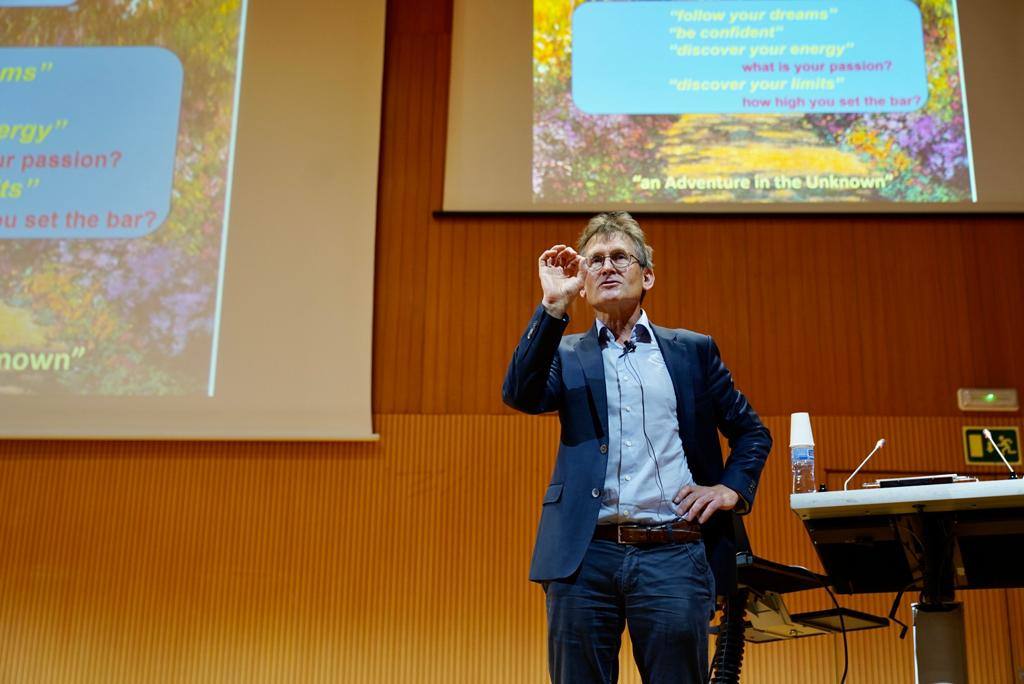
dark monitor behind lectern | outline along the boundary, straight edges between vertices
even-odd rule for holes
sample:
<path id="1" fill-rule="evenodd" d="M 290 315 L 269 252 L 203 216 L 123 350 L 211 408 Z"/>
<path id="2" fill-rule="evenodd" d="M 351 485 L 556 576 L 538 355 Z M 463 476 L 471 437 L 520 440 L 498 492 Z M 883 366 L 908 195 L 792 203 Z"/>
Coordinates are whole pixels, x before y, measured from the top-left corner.
<path id="1" fill-rule="evenodd" d="M 1024 587 L 1024 574 L 1011 559 L 1024 545 L 1024 512 L 1020 509 L 987 509 L 937 513 L 861 516 L 804 521 L 825 570 L 836 591 L 844 594 L 894 592 L 920 587 L 928 560 L 926 547 L 935 546 L 934 526 L 941 525 L 940 546 L 948 545 L 948 549 L 934 549 L 932 564 L 954 566 L 937 568 L 942 575 L 950 576 L 956 589 Z M 925 537 L 931 535 L 930 543 L 925 544 Z"/>

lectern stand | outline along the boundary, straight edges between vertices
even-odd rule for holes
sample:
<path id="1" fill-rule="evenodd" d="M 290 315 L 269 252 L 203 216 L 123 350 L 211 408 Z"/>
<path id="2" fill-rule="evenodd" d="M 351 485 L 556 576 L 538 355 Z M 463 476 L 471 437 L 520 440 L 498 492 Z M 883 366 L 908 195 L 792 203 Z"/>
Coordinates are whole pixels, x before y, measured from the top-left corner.
<path id="1" fill-rule="evenodd" d="M 912 605 L 913 617 L 915 664 L 915 678 L 918 683 L 936 684 L 941 683 L 959 684 L 968 682 L 962 603 L 952 602 L 936 606 L 920 603 Z"/>
<path id="2" fill-rule="evenodd" d="M 956 589 L 1024 587 L 1024 574 L 1007 560 L 1007 551 L 1024 546 L 1024 480 L 1007 480 L 907 486 L 791 495 L 791 507 L 803 521 L 835 592 L 847 594 L 920 590 L 920 601 L 913 606 L 916 680 L 919 684 L 967 684 L 962 605 L 954 600 Z"/>

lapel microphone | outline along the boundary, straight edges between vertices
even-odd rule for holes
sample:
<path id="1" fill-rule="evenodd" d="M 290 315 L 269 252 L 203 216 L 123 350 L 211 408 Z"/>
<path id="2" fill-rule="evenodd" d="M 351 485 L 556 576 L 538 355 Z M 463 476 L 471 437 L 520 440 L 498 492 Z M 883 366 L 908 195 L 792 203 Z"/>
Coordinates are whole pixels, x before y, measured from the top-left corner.
<path id="1" fill-rule="evenodd" d="M 623 343 L 624 350 L 621 356 L 624 356 L 629 353 L 636 351 L 637 347 L 633 340 L 628 340 Z"/>

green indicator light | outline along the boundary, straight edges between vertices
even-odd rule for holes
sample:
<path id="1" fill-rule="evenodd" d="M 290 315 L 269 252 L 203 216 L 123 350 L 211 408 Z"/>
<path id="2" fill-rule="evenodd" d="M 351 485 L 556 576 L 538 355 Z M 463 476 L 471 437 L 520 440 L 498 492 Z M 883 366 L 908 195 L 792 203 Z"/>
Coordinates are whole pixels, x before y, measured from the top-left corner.
<path id="1" fill-rule="evenodd" d="M 996 394 L 992 393 L 987 393 L 984 398 L 986 402 L 992 402 L 996 400 Z"/>

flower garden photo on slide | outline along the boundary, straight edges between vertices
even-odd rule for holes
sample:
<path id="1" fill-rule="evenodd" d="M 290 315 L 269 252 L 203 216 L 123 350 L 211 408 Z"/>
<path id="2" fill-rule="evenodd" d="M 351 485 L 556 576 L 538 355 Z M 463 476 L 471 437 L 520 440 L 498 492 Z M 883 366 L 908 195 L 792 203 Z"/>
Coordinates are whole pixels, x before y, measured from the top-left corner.
<path id="1" fill-rule="evenodd" d="M 0 393 L 11 395 L 53 394 L 151 396 L 206 394 L 209 384 L 227 191 L 238 51 L 243 13 L 242 0 L 198 0 L 192 3 L 163 0 L 80 0 L 72 7 L 0 8 L 0 48 L 61 50 L 54 74 L 87 52 L 113 54 L 114 65 L 130 59 L 115 50 L 142 46 L 162 55 L 182 74 L 180 109 L 168 107 L 177 124 L 176 141 L 173 127 L 165 145 L 169 183 L 158 189 L 171 204 L 165 220 L 146 234 L 119 239 L 73 238 L 0 239 Z M 48 171 L 43 184 L 79 183 L 75 192 L 87 200 L 102 176 L 65 168 Z M 0 83 L 2 98 L 17 97 L 26 106 L 35 106 L 48 75 L 40 73 L 35 83 Z M 72 120 L 67 135 L 88 126 L 106 136 L 103 116 L 95 115 L 92 121 Z M 62 149 L 53 158 L 77 163 L 97 149 Z M 67 114 L 60 111 L 38 112 L 40 121 Z M 85 93 L 65 92 L 64 98 L 85 97 Z M 103 83 L 119 84 L 108 72 Z M 0 205 L 0 214 L 16 204 Z"/>
<path id="2" fill-rule="evenodd" d="M 792 111 L 676 113 L 588 113 L 573 99 L 573 14 L 585 0 L 533 0 L 533 147 L 532 188 L 535 204 L 602 202 L 647 203 L 811 202 L 866 202 L 943 203 L 972 201 L 972 172 L 957 32 L 955 0 L 886 0 L 893 3 L 914 3 L 920 15 L 927 95 L 919 106 L 898 111 Z M 673 7 L 743 6 L 848 8 L 850 3 L 747 0 L 718 3 L 664 3 Z M 672 187 L 672 179 L 713 178 L 725 180 L 699 189 Z M 738 188 L 741 179 L 801 178 L 805 181 Z M 882 179 L 875 183 L 845 187 L 842 178 Z M 697 60 L 677 60 L 681 72 Z M 629 0 L 599 5 L 616 5 L 621 12 Z"/>

